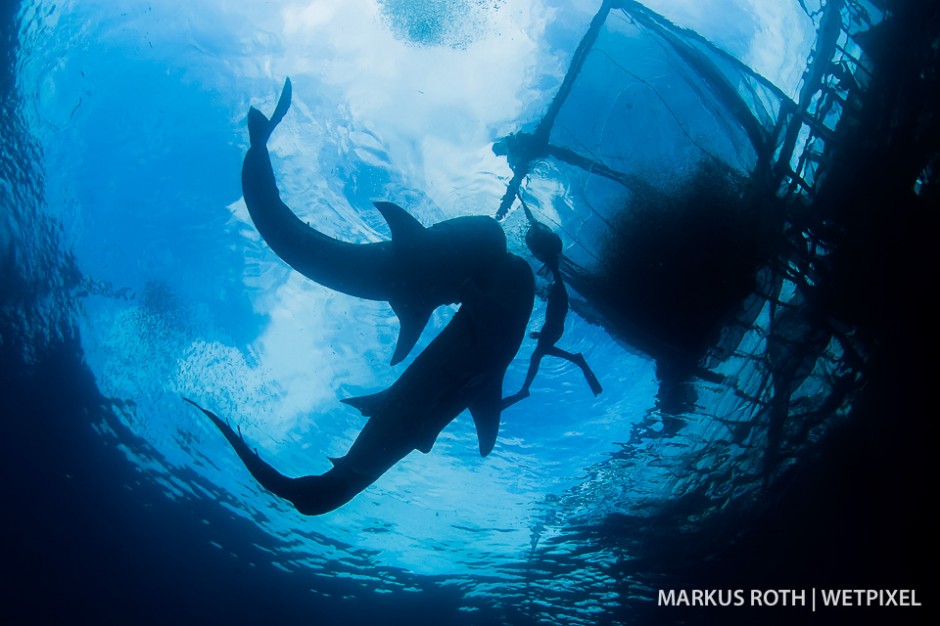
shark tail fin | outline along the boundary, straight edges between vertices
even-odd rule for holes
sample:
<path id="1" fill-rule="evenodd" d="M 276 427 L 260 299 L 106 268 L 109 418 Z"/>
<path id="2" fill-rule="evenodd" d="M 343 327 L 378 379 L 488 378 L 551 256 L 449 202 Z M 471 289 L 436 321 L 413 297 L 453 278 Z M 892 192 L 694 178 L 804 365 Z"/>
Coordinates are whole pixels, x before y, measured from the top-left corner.
<path id="1" fill-rule="evenodd" d="M 241 437 L 239 432 L 236 436 L 235 431 L 232 431 L 231 427 L 214 413 L 204 408 L 189 398 L 182 397 L 183 400 L 197 409 L 207 416 L 223 433 L 228 438 L 237 437 L 240 441 Z"/>
<path id="2" fill-rule="evenodd" d="M 256 451 L 251 449 L 238 432 L 234 430 L 223 420 L 214 413 L 202 407 L 185 396 L 183 400 L 193 406 L 207 416 L 223 435 L 251 475 L 265 488 L 277 496 L 292 502 L 300 512 L 308 515 L 319 514 L 337 507 L 332 492 L 325 493 L 326 498 L 321 497 L 314 507 L 310 506 L 311 497 L 298 489 L 298 480 L 282 474 L 260 457 Z"/>
<path id="3" fill-rule="evenodd" d="M 285 80 L 285 82 L 277 104 L 270 121 L 272 131 L 279 124 L 286 114 L 290 107 L 292 98 L 292 84 L 288 76 Z"/>
<path id="4" fill-rule="evenodd" d="M 289 110 L 292 98 L 292 82 L 287 78 L 281 92 L 278 102 L 270 120 L 255 107 L 251 107 L 248 114 L 248 126 L 251 146 L 262 146 L 266 144 L 271 134 Z"/>

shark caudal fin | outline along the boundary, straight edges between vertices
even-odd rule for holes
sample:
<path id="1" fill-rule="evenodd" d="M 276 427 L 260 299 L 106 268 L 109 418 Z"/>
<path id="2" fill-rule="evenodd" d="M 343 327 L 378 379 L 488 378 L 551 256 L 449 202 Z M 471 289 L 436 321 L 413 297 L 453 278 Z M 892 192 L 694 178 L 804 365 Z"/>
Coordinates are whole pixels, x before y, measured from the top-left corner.
<path id="1" fill-rule="evenodd" d="M 345 504 L 374 481 L 376 477 L 362 476 L 353 471 L 347 471 L 344 458 L 330 459 L 335 467 L 322 475 L 292 478 L 282 474 L 260 458 L 258 454 L 250 449 L 245 441 L 226 422 L 210 411 L 203 408 L 188 398 L 182 399 L 192 405 L 208 417 L 227 439 L 247 469 L 260 485 L 275 495 L 292 503 L 299 512 L 305 515 L 317 515 L 329 512 Z"/>
<path id="2" fill-rule="evenodd" d="M 402 293 L 399 297 L 390 298 L 389 302 L 400 323 L 400 330 L 396 348 L 391 360 L 391 365 L 396 365 L 405 358 L 416 344 L 436 307 L 423 301 L 419 294 Z M 421 247 L 426 228 L 403 208 L 390 202 L 374 202 L 374 206 L 378 209 L 388 224 L 391 232 L 393 248 L 414 250 Z"/>
<path id="3" fill-rule="evenodd" d="M 253 454 L 245 443 L 241 436 L 237 433 L 222 419 L 212 412 L 205 409 L 189 398 L 183 397 L 182 399 L 199 410 L 208 417 L 229 442 L 240 456 L 244 452 Z"/>
<path id="4" fill-rule="evenodd" d="M 256 451 L 251 449 L 239 433 L 234 430 L 223 420 L 212 412 L 202 407 L 193 401 L 184 397 L 183 400 L 196 408 L 209 418 L 223 435 L 246 468 L 261 485 L 279 497 L 294 501 L 294 480 L 282 474 L 260 458 Z"/>
<path id="5" fill-rule="evenodd" d="M 248 124 L 251 146 L 261 146 L 265 145 L 272 132 L 286 114 L 290 107 L 292 96 L 292 82 L 287 78 L 281 92 L 278 102 L 270 120 L 255 107 L 251 107 L 248 114 Z"/>

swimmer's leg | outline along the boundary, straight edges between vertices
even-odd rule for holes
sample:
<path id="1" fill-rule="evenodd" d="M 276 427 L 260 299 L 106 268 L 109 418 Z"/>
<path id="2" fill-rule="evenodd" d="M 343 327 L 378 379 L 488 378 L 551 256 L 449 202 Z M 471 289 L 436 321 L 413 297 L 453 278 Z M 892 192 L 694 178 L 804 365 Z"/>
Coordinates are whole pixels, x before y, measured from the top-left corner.
<path id="1" fill-rule="evenodd" d="M 526 398 L 530 395 L 529 389 L 539 369 L 541 360 L 545 356 L 546 352 L 541 346 L 537 346 L 531 357 L 528 371 L 523 385 L 519 392 L 503 399 L 502 408 L 505 409 Z"/>
<path id="2" fill-rule="evenodd" d="M 578 366 L 581 370 L 591 390 L 595 396 L 599 395 L 603 390 L 598 380 L 581 353 L 571 353 L 553 346 L 545 350 L 547 354 L 568 360 Z"/>

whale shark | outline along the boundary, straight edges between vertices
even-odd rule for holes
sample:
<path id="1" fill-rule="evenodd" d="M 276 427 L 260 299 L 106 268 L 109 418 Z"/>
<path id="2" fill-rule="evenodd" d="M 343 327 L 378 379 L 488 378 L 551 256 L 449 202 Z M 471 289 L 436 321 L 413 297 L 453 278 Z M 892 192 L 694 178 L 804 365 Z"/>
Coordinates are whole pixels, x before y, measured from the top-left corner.
<path id="1" fill-rule="evenodd" d="M 502 407 L 502 389 L 505 372 L 521 345 L 532 309 L 534 297 L 534 277 L 528 264 L 518 256 L 506 252 L 494 265 L 494 272 L 464 282 L 460 289 L 462 304 L 447 325 L 414 360 L 389 388 L 371 395 L 343 399 L 369 419 L 344 457 L 331 460 L 333 467 L 322 475 L 286 477 L 261 458 L 227 422 L 188 398 L 183 398 L 204 413 L 221 432 L 252 475 L 267 490 L 292 503 L 304 515 L 321 515 L 342 506 L 374 482 L 386 471 L 414 450 L 428 453 L 442 430 L 463 411 L 469 410 L 476 428 L 481 456 L 487 456 L 495 446 Z"/>
<path id="2" fill-rule="evenodd" d="M 440 305 L 460 302 L 460 287 L 467 279 L 487 274 L 507 251 L 505 234 L 497 221 L 489 216 L 462 216 L 426 227 L 397 204 L 375 201 L 374 206 L 385 219 L 391 232 L 391 241 L 359 244 L 341 241 L 323 234 L 303 221 L 281 200 L 267 146 L 268 138 L 289 110 L 292 94 L 291 81 L 287 78 L 271 119 L 252 106 L 248 115 L 250 143 L 242 168 L 243 195 L 250 215 L 257 229 L 271 250 L 292 268 L 308 278 L 331 289 L 362 298 L 389 302 L 400 323 L 399 337 L 391 360 L 392 366 L 404 359 L 415 345 L 434 310 Z"/>

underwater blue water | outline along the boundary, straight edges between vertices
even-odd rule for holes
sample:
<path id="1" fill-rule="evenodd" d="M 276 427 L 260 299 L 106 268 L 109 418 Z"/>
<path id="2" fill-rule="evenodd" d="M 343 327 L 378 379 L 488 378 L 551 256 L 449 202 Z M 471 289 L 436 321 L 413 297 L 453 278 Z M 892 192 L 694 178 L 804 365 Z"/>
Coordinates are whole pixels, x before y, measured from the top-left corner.
<path id="1" fill-rule="evenodd" d="M 556 94 L 600 2 L 518 0 L 413 2 L 385 0 L 241 3 L 219 0 L 149 3 L 126 0 L 25 1 L 16 16 L 18 39 L 7 101 L 17 109 L 22 143 L 5 149 L 12 159 L 33 160 L 21 176 L 38 182 L 2 234 L 0 250 L 37 281 L 45 263 L 66 275 L 72 266 L 81 277 L 59 285 L 63 302 L 46 298 L 22 326 L 44 336 L 74 324 L 82 357 L 107 408 L 92 420 L 94 439 L 119 455 L 122 488 L 154 507 L 169 528 L 193 518 L 204 527 L 187 551 L 224 554 L 226 567 L 317 598 L 333 617 L 408 608 L 406 623 L 438 623 L 420 608 L 442 605 L 469 623 L 626 623 L 622 607 L 649 599 L 648 579 L 631 590 L 614 572 L 630 555 L 622 546 L 592 541 L 590 528 L 612 515 L 655 521 L 662 501 L 703 492 L 709 504 L 683 523 L 752 497 L 760 481 L 759 460 L 746 441 L 729 437 L 727 422 L 752 415 L 766 381 L 749 356 L 762 350 L 769 311 L 764 310 L 717 371 L 735 384 L 697 383 L 698 400 L 680 438 L 656 418 L 659 387 L 654 360 L 581 315 L 569 314 L 560 347 L 584 354 L 605 388 L 595 399 L 572 364 L 546 358 L 528 399 L 504 412 L 496 450 L 481 460 L 471 419 L 463 414 L 445 429 L 429 455 L 414 452 L 348 505 L 326 516 L 306 518 L 256 484 L 217 430 L 180 398 L 186 395 L 232 422 L 261 456 L 289 475 L 321 473 L 346 450 L 366 420 L 339 399 L 385 389 L 449 320 L 454 308 L 439 309 L 408 361 L 388 366 L 399 326 L 388 304 L 347 297 L 307 280 L 279 261 L 256 232 L 242 198 L 240 168 L 248 143 L 246 115 L 250 105 L 270 113 L 286 76 L 294 83 L 293 107 L 268 143 L 283 200 L 304 220 L 329 235 L 355 243 L 381 241 L 389 231 L 371 201 L 396 201 L 427 225 L 460 215 L 494 214 L 513 172 L 493 142 L 538 123 Z M 613 13 L 552 129 L 551 142 L 660 185 L 683 179 L 705 155 L 744 171 L 755 165 L 755 148 L 694 72 L 627 14 Z M 716 1 L 643 3 L 703 37 L 767 80 L 753 86 L 753 109 L 774 114 L 785 98 L 796 98 L 817 27 L 797 2 Z M 623 192 L 611 182 L 557 160 L 537 164 L 523 190 L 541 219 L 563 232 L 567 256 L 586 267 L 596 265 L 610 216 L 603 208 Z M 505 394 L 521 386 L 535 341 L 526 339 L 506 376 Z M 511 251 L 526 257 L 523 216 L 517 209 L 503 221 Z M 800 392 L 809 405 L 836 365 L 820 362 Z M 622 453 L 633 432 L 650 423 L 641 458 Z M 540 328 L 546 304 L 537 298 L 529 330 Z M 15 240 L 34 241 L 35 251 L 15 250 Z"/>

